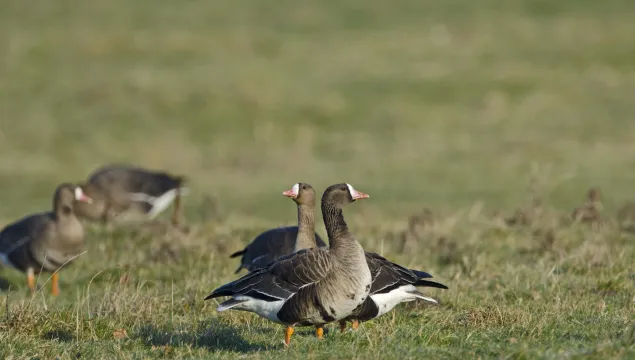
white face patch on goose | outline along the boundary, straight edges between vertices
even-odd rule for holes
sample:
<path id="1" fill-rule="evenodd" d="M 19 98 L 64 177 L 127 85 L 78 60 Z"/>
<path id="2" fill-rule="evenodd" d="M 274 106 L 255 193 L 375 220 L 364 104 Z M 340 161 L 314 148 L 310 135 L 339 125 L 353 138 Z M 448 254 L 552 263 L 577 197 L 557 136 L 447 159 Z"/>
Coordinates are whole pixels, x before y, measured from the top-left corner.
<path id="1" fill-rule="evenodd" d="M 297 198 L 298 194 L 299 196 L 299 183 L 296 183 L 292 188 L 292 190 Z"/>
<path id="2" fill-rule="evenodd" d="M 77 200 L 81 200 L 83 196 L 83 192 L 81 188 L 80 187 L 76 187 L 74 192 L 76 201 Z"/>
<path id="3" fill-rule="evenodd" d="M 92 198 L 91 198 L 84 194 L 84 193 L 81 188 L 82 187 L 77 186 L 74 191 L 75 199 L 75 200 L 84 202 L 88 203 L 92 203 Z"/>

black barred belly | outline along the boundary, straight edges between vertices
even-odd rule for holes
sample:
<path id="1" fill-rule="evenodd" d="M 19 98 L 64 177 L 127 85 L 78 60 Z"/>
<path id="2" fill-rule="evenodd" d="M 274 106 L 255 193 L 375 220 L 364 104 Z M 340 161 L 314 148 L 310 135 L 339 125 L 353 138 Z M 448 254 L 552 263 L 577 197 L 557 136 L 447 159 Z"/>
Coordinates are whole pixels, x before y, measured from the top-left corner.
<path id="1" fill-rule="evenodd" d="M 338 317 L 336 310 L 332 307 L 322 303 L 316 293 L 316 289 L 311 286 L 307 286 L 286 301 L 279 311 L 277 315 L 281 322 L 288 325 L 298 325 L 302 326 L 319 325 L 335 321 Z"/>
<path id="2" fill-rule="evenodd" d="M 378 315 L 379 311 L 378 307 L 374 301 L 373 301 L 369 295 L 364 302 L 353 311 L 353 313 L 345 320 L 353 320 L 366 321 L 374 319 Z"/>
<path id="3" fill-rule="evenodd" d="M 8 258 L 11 263 L 16 269 L 26 272 L 29 267 L 33 269 L 34 273 L 38 273 L 42 270 L 53 273 L 64 264 L 59 264 L 51 259 L 47 259 L 51 266 L 52 264 L 56 268 L 50 268 L 40 263 L 32 253 L 27 245 L 22 246 L 11 253 Z"/>

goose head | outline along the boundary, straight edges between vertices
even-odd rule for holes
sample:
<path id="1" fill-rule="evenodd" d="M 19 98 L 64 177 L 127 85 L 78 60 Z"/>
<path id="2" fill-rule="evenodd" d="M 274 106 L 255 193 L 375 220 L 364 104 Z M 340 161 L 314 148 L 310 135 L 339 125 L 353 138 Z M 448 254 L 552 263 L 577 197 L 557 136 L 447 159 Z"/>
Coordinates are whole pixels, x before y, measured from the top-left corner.
<path id="1" fill-rule="evenodd" d="M 75 185 L 68 183 L 64 183 L 58 186 L 53 197 L 53 208 L 56 213 L 61 213 L 67 215 L 73 212 L 74 205 L 75 201 L 90 203 L 92 202 L 92 198 L 91 198 L 85 194 L 81 186 Z"/>
<path id="2" fill-rule="evenodd" d="M 304 183 L 295 183 L 291 189 L 283 192 L 282 194 L 292 199 L 299 205 L 306 205 L 314 208 L 315 202 L 315 192 L 313 188 L 310 184 Z"/>
<path id="3" fill-rule="evenodd" d="M 329 186 L 325 191 L 322 197 L 322 201 L 329 203 L 336 206 L 341 207 L 345 206 L 357 200 L 369 198 L 368 194 L 361 192 L 357 190 L 351 185 L 347 183 L 341 183 Z"/>

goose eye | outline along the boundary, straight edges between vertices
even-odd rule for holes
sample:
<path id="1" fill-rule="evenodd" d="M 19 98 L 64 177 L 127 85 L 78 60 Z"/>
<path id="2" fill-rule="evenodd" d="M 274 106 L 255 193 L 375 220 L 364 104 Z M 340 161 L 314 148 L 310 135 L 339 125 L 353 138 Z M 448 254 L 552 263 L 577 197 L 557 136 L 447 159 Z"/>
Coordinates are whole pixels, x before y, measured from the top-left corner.
<path id="1" fill-rule="evenodd" d="M 302 185 L 302 189 L 305 190 L 306 190 L 306 185 Z"/>

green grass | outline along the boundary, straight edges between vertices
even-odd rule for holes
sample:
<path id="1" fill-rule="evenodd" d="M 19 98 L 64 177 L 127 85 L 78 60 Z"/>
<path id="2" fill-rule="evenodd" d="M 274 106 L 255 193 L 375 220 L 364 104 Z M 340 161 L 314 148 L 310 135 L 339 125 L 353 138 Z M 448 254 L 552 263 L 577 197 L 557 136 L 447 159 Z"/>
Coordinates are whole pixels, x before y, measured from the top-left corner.
<path id="1" fill-rule="evenodd" d="M 124 228 L 113 232 L 90 226 L 86 253 L 61 273 L 62 296 L 50 298 L 48 285 L 31 300 L 22 274 L 6 269 L 0 272 L 3 285 L 12 286 L 0 315 L 0 357 L 27 358 L 291 357 L 330 358 L 634 358 L 635 276 L 635 240 L 620 231 L 614 218 L 618 208 L 631 198 L 635 179 L 635 38 L 632 1 L 448 0 L 269 2 L 147 1 L 10 1 L 0 1 L 0 223 L 6 224 L 25 214 L 50 208 L 52 192 L 59 182 L 80 180 L 103 163 L 123 161 L 185 174 L 193 191 L 185 202 L 190 235 Z M 298 181 L 309 182 L 320 191 L 330 184 L 346 180 L 372 197 L 345 209 L 351 228 L 367 250 L 379 252 L 399 263 L 430 272 L 451 290 L 430 292 L 442 305 L 407 304 L 351 333 L 341 335 L 334 329 L 319 343 L 307 329 L 298 329 L 289 350 L 282 350 L 282 328 L 246 313 L 215 313 L 216 303 L 201 301 L 213 288 L 234 278 L 236 263 L 227 257 L 264 229 L 296 222 L 293 203 L 279 194 Z M 555 220 L 578 205 L 590 185 L 602 188 L 606 225 L 599 227 L 561 225 Z M 545 213 L 528 227 L 513 229 L 502 226 L 489 214 L 500 209 L 507 214 L 529 202 L 529 186 L 544 199 Z M 438 219 L 410 241 L 404 253 L 398 247 L 409 216 L 425 207 L 432 209 Z M 550 229 L 556 235 L 551 243 L 540 234 Z M 126 328 L 127 337 L 115 340 L 113 332 Z"/>

